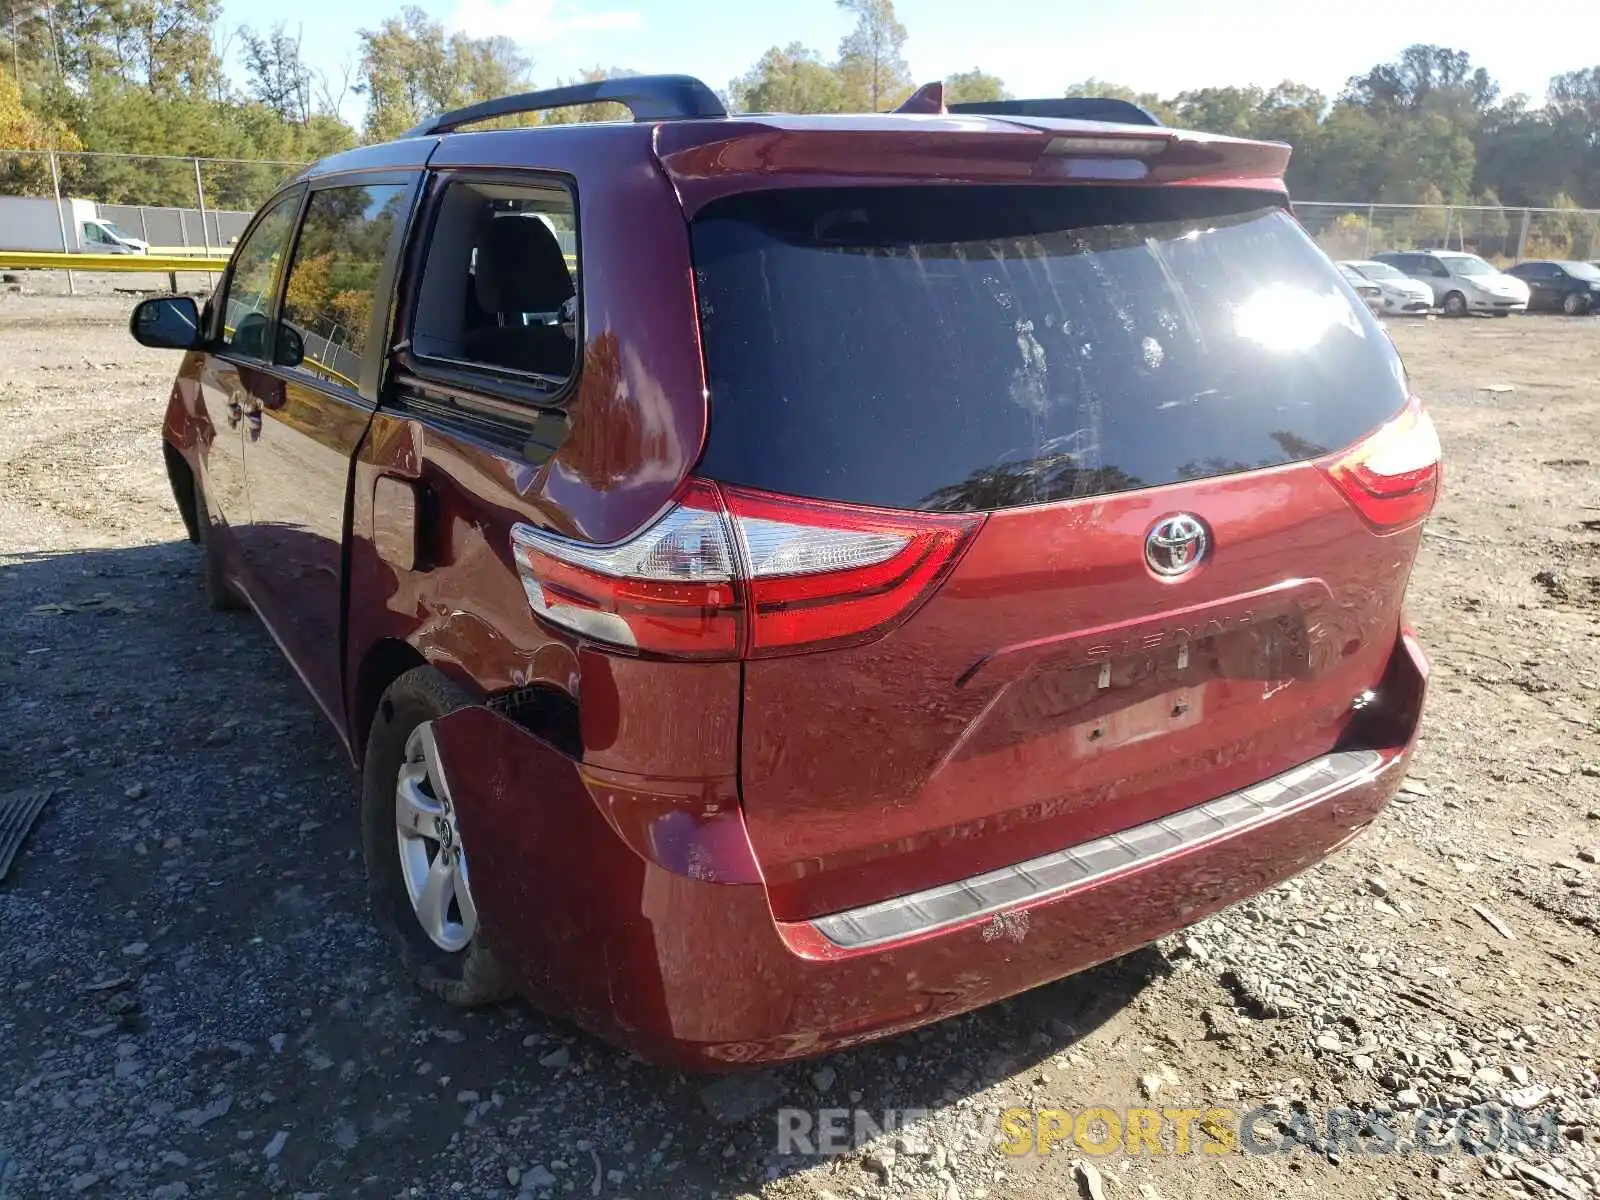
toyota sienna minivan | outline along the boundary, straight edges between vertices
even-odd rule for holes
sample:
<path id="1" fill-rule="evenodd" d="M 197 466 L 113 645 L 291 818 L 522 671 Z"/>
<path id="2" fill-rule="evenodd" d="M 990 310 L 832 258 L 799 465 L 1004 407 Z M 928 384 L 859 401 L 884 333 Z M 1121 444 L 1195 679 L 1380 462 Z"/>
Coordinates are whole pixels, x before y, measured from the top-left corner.
<path id="1" fill-rule="evenodd" d="M 140 342 L 184 350 L 163 428 L 166 463 L 214 605 L 256 611 L 361 770 L 360 816 L 374 917 L 421 988 L 463 1006 L 521 994 L 650 1059 L 709 1069 L 809 1055 L 939 1020 L 1126 953 L 1314 865 L 1370 825 L 1398 786 L 1417 730 L 1427 671 L 1401 603 L 1440 478 L 1439 444 L 1387 335 L 1291 214 L 1282 179 L 1289 148 L 1170 129 L 1118 101 L 1016 101 L 946 109 L 935 86 L 893 114 L 728 116 L 704 84 L 682 77 L 635 77 L 498 100 L 431 120 L 401 139 L 329 157 L 285 184 L 254 218 L 211 300 L 147 299 L 131 319 Z M 601 99 L 628 105 L 631 122 L 468 130 L 487 119 Z"/>

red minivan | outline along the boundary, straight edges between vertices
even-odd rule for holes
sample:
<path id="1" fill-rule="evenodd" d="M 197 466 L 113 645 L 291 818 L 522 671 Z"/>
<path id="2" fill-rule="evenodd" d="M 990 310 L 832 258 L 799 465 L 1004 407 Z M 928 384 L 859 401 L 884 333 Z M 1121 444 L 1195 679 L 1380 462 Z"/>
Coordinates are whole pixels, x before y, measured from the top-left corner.
<path id="1" fill-rule="evenodd" d="M 437 118 L 397 141 L 328 158 L 284 186 L 255 218 L 209 304 L 161 297 L 135 309 L 135 337 L 185 351 L 165 423 L 166 462 L 214 604 L 255 609 L 362 769 L 361 821 L 375 916 L 421 987 L 462 1005 L 522 994 L 651 1059 L 709 1068 L 811 1055 L 953 1015 L 1132 950 L 1316 863 L 1368 826 L 1398 786 L 1418 725 L 1428 668 L 1401 610 L 1404 589 L 1440 480 L 1439 443 L 1382 328 L 1292 217 L 1282 182 L 1288 147 L 1172 130 L 1116 101 L 1011 102 L 945 110 L 934 91 L 896 114 L 727 116 L 705 85 L 684 77 L 637 77 L 500 100 Z M 473 122 L 601 99 L 630 107 L 633 122 L 461 130 Z"/>

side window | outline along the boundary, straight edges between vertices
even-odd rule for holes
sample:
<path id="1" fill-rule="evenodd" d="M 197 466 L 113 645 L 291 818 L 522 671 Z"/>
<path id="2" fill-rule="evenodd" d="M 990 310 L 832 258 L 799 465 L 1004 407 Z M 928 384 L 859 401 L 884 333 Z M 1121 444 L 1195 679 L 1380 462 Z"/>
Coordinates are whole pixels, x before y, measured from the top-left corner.
<path id="1" fill-rule="evenodd" d="M 81 227 L 86 241 L 101 245 L 108 245 L 115 244 L 112 240 L 98 224 L 86 223 Z"/>
<path id="2" fill-rule="evenodd" d="M 283 328 L 274 354 L 280 365 L 296 366 L 354 391 L 358 386 L 373 309 L 377 282 L 391 242 L 404 220 L 411 184 L 373 184 L 315 190 L 310 197 L 287 279 L 282 312 Z"/>
<path id="3" fill-rule="evenodd" d="M 222 344 L 239 355 L 259 359 L 265 357 L 267 325 L 279 268 L 286 250 L 302 195 L 298 191 L 280 199 L 266 213 L 233 255 L 232 272 L 224 302 L 224 328 Z"/>
<path id="4" fill-rule="evenodd" d="M 1423 261 L 1423 268 L 1426 273 L 1434 277 L 1443 278 L 1448 278 L 1450 273 L 1447 267 L 1437 258 L 1429 257 Z"/>
<path id="5" fill-rule="evenodd" d="M 414 353 L 421 359 L 514 372 L 553 392 L 565 384 L 575 370 L 579 296 L 575 214 L 571 192 L 559 184 L 511 184 L 459 180 L 449 183 L 440 202 L 420 281 L 411 338 Z"/>

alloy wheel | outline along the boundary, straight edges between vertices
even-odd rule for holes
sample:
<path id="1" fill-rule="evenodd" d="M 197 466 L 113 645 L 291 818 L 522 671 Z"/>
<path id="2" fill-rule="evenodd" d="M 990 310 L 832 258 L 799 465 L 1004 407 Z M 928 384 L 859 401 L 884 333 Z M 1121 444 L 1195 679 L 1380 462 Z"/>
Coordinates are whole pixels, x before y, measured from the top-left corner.
<path id="1" fill-rule="evenodd" d="M 408 897 L 421 928 L 438 947 L 452 953 L 465 949 L 476 931 L 478 918 L 470 890 L 467 860 L 436 746 L 431 722 L 422 722 L 407 738 L 404 758 L 397 777 L 395 807 L 399 861 Z"/>

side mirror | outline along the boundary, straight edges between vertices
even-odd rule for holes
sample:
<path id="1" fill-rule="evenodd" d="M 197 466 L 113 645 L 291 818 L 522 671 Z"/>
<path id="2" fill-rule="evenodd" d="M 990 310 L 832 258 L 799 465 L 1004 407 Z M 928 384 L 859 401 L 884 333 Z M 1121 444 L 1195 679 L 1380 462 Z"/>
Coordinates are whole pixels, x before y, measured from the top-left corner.
<path id="1" fill-rule="evenodd" d="M 130 331 L 135 340 L 147 347 L 185 350 L 197 348 L 202 342 L 198 307 L 194 299 L 186 296 L 166 296 L 143 300 L 134 307 L 130 320 Z"/>
<path id="2" fill-rule="evenodd" d="M 274 358 L 277 365 L 289 367 L 299 366 L 304 361 L 304 340 L 299 331 L 286 322 L 280 321 L 274 351 Z"/>

